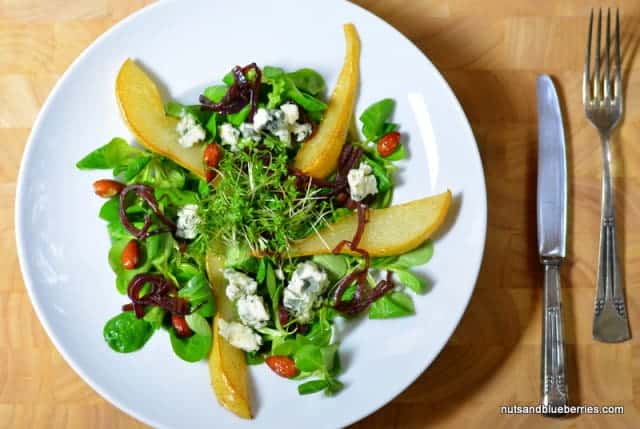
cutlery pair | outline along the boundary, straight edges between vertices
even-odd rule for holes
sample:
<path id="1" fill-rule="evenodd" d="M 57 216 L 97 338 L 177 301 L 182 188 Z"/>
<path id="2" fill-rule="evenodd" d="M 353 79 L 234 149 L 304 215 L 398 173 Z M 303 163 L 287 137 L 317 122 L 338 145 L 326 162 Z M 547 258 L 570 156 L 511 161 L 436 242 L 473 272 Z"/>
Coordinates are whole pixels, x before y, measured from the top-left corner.
<path id="1" fill-rule="evenodd" d="M 555 88 L 549 76 L 543 75 L 537 81 L 539 140 L 537 205 L 539 254 L 544 268 L 543 334 L 541 376 L 542 405 L 547 406 L 546 415 L 563 414 L 562 408 L 568 404 L 565 370 L 563 330 L 560 288 L 560 265 L 566 254 L 567 192 L 566 150 L 560 106 Z M 602 140 L 603 156 L 601 230 L 593 330 L 594 339 L 605 342 L 620 342 L 630 339 L 629 326 L 617 251 L 613 185 L 611 175 L 611 157 L 610 136 L 622 117 L 623 105 L 620 59 L 619 12 L 615 16 L 614 55 L 615 74 L 611 71 L 611 14 L 607 12 L 604 59 L 601 54 L 601 35 L 602 13 L 598 14 L 593 74 L 591 71 L 591 48 L 593 21 L 593 10 L 589 24 L 583 82 L 583 102 L 587 117 L 598 131 Z"/>

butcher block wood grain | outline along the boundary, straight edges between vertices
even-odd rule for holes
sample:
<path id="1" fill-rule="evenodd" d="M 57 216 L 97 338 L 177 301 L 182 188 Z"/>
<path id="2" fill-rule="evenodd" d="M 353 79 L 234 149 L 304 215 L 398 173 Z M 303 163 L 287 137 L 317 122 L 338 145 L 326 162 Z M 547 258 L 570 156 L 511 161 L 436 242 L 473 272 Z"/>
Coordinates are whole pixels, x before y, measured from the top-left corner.
<path id="1" fill-rule="evenodd" d="M 640 162 L 640 61 L 636 54 L 640 41 L 640 1 L 632 0 L 610 1 L 578 0 L 356 0 L 358 4 L 387 20 L 416 44 L 434 62 L 455 91 L 470 120 L 480 149 L 487 178 L 489 213 L 486 252 L 477 287 L 459 327 L 436 361 L 414 384 L 387 406 L 353 426 L 357 428 L 637 428 L 640 424 Z M 75 374 L 56 351 L 37 320 L 25 290 L 16 257 L 13 209 L 18 165 L 34 119 L 55 82 L 78 54 L 105 30 L 151 1 L 143 0 L 0 0 L 0 259 L 0 428 L 128 428 L 145 426 L 107 403 Z M 570 182 L 569 257 L 562 274 L 571 400 L 573 404 L 625 406 L 623 415 L 581 415 L 552 420 L 535 415 L 500 415 L 500 405 L 535 405 L 538 399 L 541 299 L 541 275 L 536 255 L 535 204 L 536 142 L 535 79 L 542 72 L 552 74 L 558 86 L 566 113 Z M 616 195 L 633 340 L 622 344 L 603 344 L 592 341 L 591 328 L 600 205 L 600 150 L 598 137 L 585 119 L 579 97 L 585 32 L 590 7 L 621 7 L 626 94 L 625 119 L 614 136 Z"/>

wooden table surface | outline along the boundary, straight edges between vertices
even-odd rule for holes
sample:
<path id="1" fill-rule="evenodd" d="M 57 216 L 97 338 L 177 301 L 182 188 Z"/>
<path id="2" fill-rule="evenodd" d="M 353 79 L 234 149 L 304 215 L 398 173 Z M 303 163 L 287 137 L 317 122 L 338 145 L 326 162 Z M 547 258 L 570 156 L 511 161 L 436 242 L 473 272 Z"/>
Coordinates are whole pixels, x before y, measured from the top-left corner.
<path id="1" fill-rule="evenodd" d="M 429 369 L 394 401 L 355 426 L 359 428 L 555 427 L 640 428 L 640 229 L 636 223 L 640 215 L 640 63 L 635 54 L 639 44 L 640 1 L 632 0 L 604 2 L 580 0 L 357 0 L 361 5 L 388 21 L 420 47 L 438 67 L 457 94 L 471 122 L 482 155 L 487 179 L 489 211 L 485 258 L 476 289 L 465 316 L 449 343 Z M 0 259 L 0 427 L 62 427 L 125 428 L 143 426 L 102 399 L 75 374 L 56 351 L 37 320 L 25 290 L 16 255 L 13 217 L 16 174 L 31 125 L 54 83 L 79 53 L 105 30 L 150 1 L 143 0 L 0 0 Z M 535 199 L 536 143 L 535 77 L 545 71 L 556 79 L 566 112 L 570 182 L 569 258 L 562 274 L 571 398 L 575 405 L 624 405 L 624 415 L 608 416 L 580 415 L 552 421 L 536 415 L 500 415 L 499 405 L 535 404 L 538 399 L 541 310 L 541 275 L 536 252 Z M 590 6 L 619 6 L 623 12 L 622 39 L 626 89 L 626 116 L 614 138 L 616 197 L 633 340 L 617 345 L 596 343 L 590 338 L 599 225 L 601 153 L 597 135 L 585 119 L 580 99 L 581 74 L 585 33 Z"/>

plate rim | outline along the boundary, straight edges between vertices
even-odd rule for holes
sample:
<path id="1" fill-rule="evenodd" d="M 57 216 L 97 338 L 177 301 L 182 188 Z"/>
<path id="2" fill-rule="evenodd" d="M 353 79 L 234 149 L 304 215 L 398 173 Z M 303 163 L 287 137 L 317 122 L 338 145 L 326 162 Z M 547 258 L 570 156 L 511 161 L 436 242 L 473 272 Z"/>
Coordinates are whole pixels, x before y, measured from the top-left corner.
<path id="1" fill-rule="evenodd" d="M 47 116 L 53 99 L 75 69 L 79 67 L 87 55 L 105 41 L 113 33 L 117 32 L 130 22 L 156 8 L 179 0 L 165 0 L 147 5 L 122 19 L 100 35 L 77 56 L 60 77 L 50 91 L 33 124 L 25 145 L 19 167 L 16 184 L 14 215 L 14 223 L 18 261 L 27 294 L 38 319 L 57 351 L 76 374 L 106 401 L 135 419 L 154 427 L 165 427 L 162 423 L 137 412 L 125 402 L 109 394 L 85 372 L 62 344 L 45 316 L 33 286 L 34 280 L 26 268 L 26 247 L 23 237 L 23 221 L 19 215 L 23 210 L 24 178 L 26 168 L 33 151 L 33 136 L 37 134 L 42 125 L 43 118 Z M 435 77 L 443 84 L 452 101 L 452 106 L 464 121 L 465 129 L 473 143 L 474 154 L 482 181 L 479 184 L 480 200 L 483 204 L 482 211 L 478 217 L 482 245 L 475 262 L 476 267 L 472 276 L 474 280 L 462 309 L 446 339 L 435 347 L 436 352 L 431 360 L 426 359 L 415 377 L 407 384 L 388 392 L 385 399 L 378 403 L 372 404 L 369 411 L 349 419 L 343 424 L 347 426 L 364 419 L 376 412 L 391 402 L 414 383 L 431 365 L 438 357 L 459 325 L 468 307 L 476 288 L 486 248 L 488 206 L 485 171 L 477 141 L 469 120 L 457 96 L 441 72 L 424 52 L 402 32 L 373 12 L 357 4 L 344 0 L 337 0 L 372 16 L 390 31 L 395 32 L 419 55 L 429 63 L 435 72 Z"/>

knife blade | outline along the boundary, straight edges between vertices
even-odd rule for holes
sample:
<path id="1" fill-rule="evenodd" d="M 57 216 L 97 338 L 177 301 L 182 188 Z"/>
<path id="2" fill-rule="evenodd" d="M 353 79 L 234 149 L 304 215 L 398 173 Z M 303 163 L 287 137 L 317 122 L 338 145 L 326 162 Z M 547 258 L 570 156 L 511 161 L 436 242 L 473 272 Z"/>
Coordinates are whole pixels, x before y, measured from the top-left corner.
<path id="1" fill-rule="evenodd" d="M 542 74 L 537 80 L 538 136 L 539 152 L 538 161 L 537 212 L 539 253 L 541 257 L 564 257 L 566 253 L 567 192 L 567 180 L 565 139 L 561 112 L 558 97 L 553 83 L 550 77 Z"/>
<path id="2" fill-rule="evenodd" d="M 542 342 L 541 373 L 541 402 L 543 406 L 543 413 L 548 416 L 556 416 L 566 414 L 568 399 L 565 365 L 564 342 L 561 298 L 560 265 L 566 254 L 567 192 L 566 152 L 561 110 L 556 90 L 550 76 L 540 75 L 537 81 L 538 133 L 538 171 L 537 204 L 538 242 L 540 258 L 544 271 L 543 337 Z"/>

